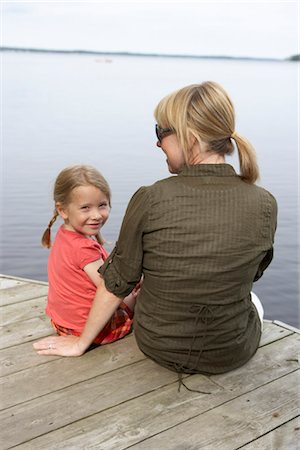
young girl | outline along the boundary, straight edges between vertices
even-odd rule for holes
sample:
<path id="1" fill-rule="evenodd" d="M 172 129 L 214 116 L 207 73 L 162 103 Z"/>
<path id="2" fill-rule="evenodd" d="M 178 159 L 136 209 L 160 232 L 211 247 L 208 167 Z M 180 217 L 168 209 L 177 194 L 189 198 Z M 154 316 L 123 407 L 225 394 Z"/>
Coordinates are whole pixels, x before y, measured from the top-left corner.
<path id="1" fill-rule="evenodd" d="M 98 287 L 101 281 L 98 270 L 109 255 L 102 245 L 104 241 L 100 234 L 100 230 L 107 220 L 109 215 L 111 203 L 111 193 L 107 182 L 97 170 L 90 166 L 78 165 L 62 170 L 56 180 L 54 188 L 54 197 L 55 207 L 53 216 L 42 238 L 42 245 L 51 248 L 50 230 L 59 215 L 63 219 L 64 223 L 57 232 L 48 260 L 48 272 L 49 288 L 46 312 L 51 319 L 52 324 L 57 333 L 62 336 L 72 335 L 80 336 L 88 317 Z M 122 338 L 130 332 L 132 324 L 134 306 L 138 290 L 137 288 L 127 296 L 116 310 L 108 322 L 92 342 L 97 345 L 109 343 Z M 51 343 L 48 348 L 53 348 Z"/>

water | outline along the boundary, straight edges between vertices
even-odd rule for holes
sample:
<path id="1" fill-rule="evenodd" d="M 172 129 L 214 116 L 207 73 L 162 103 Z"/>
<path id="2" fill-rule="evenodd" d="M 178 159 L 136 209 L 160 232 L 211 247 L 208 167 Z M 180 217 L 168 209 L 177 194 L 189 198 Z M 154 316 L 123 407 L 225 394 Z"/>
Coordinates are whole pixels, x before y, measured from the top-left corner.
<path id="1" fill-rule="evenodd" d="M 2 176 L 1 273 L 41 280 L 47 280 L 46 270 L 48 251 L 40 246 L 40 237 L 51 216 L 53 208 L 51 193 L 54 179 L 60 170 L 66 166 L 79 163 L 94 165 L 105 175 L 113 191 L 113 206 L 109 220 L 103 229 L 103 234 L 108 241 L 116 240 L 124 211 L 131 196 L 137 188 L 169 175 L 163 154 L 155 146 L 153 110 L 160 98 L 173 90 L 188 84 L 210 79 L 221 83 L 231 95 L 237 111 L 237 131 L 249 138 L 257 150 L 261 173 L 260 184 L 273 193 L 279 203 L 279 216 L 275 247 L 275 259 L 261 280 L 253 288 L 263 301 L 267 318 L 280 320 L 299 327 L 299 287 L 297 279 L 298 263 L 297 238 L 297 125 L 297 93 L 298 63 L 284 62 L 231 61 L 130 57 L 97 57 L 89 55 L 40 54 L 4 52 L 3 57 L 2 108 Z M 234 156 L 227 161 L 237 167 L 237 160 Z"/>

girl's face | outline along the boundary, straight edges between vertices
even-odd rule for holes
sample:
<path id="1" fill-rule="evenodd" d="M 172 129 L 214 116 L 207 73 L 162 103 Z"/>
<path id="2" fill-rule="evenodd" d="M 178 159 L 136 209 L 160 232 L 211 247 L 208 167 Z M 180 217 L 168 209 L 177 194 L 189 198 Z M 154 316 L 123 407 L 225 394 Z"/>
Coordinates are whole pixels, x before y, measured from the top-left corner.
<path id="1" fill-rule="evenodd" d="M 65 222 L 65 229 L 76 232 L 84 235 L 87 237 L 97 235 L 100 229 L 105 223 L 109 215 L 110 210 L 108 198 L 105 195 L 99 188 L 91 185 L 81 186 L 74 188 L 71 194 L 70 202 L 65 207 L 58 203 L 56 206 L 58 212 Z"/>

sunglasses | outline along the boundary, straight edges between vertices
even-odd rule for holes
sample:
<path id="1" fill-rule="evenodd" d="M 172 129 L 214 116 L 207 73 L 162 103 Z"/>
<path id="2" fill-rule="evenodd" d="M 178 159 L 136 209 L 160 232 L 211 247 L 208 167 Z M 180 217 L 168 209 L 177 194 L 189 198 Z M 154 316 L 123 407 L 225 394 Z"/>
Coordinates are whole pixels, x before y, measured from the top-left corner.
<path id="1" fill-rule="evenodd" d="M 156 135 L 159 142 L 161 143 L 162 139 L 167 135 L 175 132 L 172 129 L 168 128 L 162 128 L 157 125 L 159 124 L 156 124 L 155 127 Z"/>

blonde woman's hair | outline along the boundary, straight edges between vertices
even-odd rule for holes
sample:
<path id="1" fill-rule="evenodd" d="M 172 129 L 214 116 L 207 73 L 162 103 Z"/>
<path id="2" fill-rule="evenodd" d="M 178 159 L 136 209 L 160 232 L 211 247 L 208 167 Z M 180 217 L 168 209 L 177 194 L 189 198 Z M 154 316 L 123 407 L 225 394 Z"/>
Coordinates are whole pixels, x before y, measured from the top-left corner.
<path id="1" fill-rule="evenodd" d="M 93 167 L 85 165 L 75 165 L 64 169 L 60 172 L 55 181 L 53 193 L 54 204 L 60 203 L 61 205 L 66 206 L 70 203 L 72 191 L 77 187 L 90 185 L 99 189 L 107 198 L 110 206 L 111 206 L 111 192 L 108 184 L 104 177 Z M 51 247 L 51 228 L 59 215 L 55 207 L 52 217 L 42 237 L 41 241 L 43 246 L 49 248 Z M 104 240 L 99 232 L 95 237 L 100 244 L 104 244 Z"/>
<path id="2" fill-rule="evenodd" d="M 255 183 L 259 176 L 259 171 L 256 159 L 255 151 L 249 141 L 235 132 L 235 116 L 234 107 L 231 100 L 225 90 L 219 84 L 209 81 L 201 84 L 195 84 L 187 86 L 170 94 L 161 100 L 154 111 L 154 115 L 157 122 L 160 127 L 173 129 L 176 134 L 184 154 L 186 164 L 189 164 L 193 143 L 197 140 L 202 148 L 209 152 L 214 152 L 223 156 L 231 154 L 235 150 L 231 139 L 234 139 L 237 146 L 240 165 L 240 175 L 243 180 L 249 183 Z"/>

